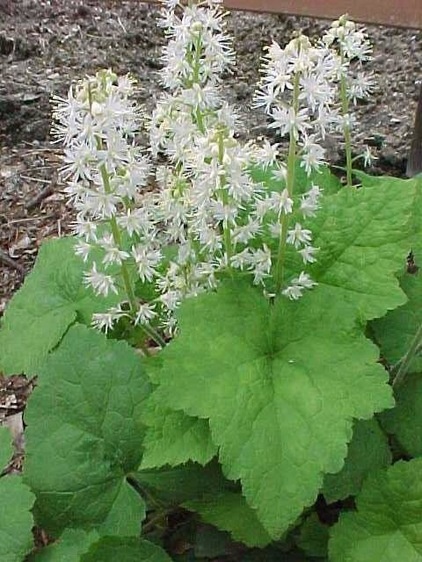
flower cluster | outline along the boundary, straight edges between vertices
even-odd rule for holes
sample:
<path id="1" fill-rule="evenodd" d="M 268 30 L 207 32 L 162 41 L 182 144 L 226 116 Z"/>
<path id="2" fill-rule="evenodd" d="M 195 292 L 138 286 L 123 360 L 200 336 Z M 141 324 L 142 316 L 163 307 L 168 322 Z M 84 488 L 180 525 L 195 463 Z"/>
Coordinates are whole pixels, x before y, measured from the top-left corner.
<path id="1" fill-rule="evenodd" d="M 164 245 L 177 244 L 178 252 L 167 271 L 158 281 L 162 302 L 168 309 L 170 323 L 173 310 L 182 299 L 216 287 L 218 273 L 236 270 L 252 273 L 255 284 L 263 283 L 270 274 L 272 263 L 271 251 L 261 237 L 269 212 L 281 212 L 288 201 L 279 200 L 278 193 L 264 193 L 262 186 L 251 179 L 250 168 L 253 163 L 265 166 L 274 165 L 278 152 L 277 147 L 266 143 L 259 148 L 252 143 L 241 145 L 234 135 L 238 119 L 235 110 L 222 99 L 220 87 L 223 72 L 228 72 L 234 61 L 230 41 L 225 33 L 223 15 L 217 3 L 210 3 L 185 7 L 180 18 L 175 13 L 175 3 L 165 13 L 162 23 L 171 39 L 164 53 L 163 82 L 168 91 L 160 98 L 151 119 L 150 138 L 153 154 L 163 153 L 168 163 L 157 169 L 157 180 L 160 190 L 156 197 L 156 211 L 162 225 L 161 239 Z"/>
<path id="2" fill-rule="evenodd" d="M 94 315 L 93 324 L 107 332 L 119 319 L 126 318 L 162 345 L 161 333 L 171 336 L 175 328 L 174 311 L 184 299 L 215 288 L 221 275 L 251 275 L 254 284 L 262 286 L 265 294 L 274 297 L 281 295 L 295 300 L 317 284 L 305 271 L 285 271 L 286 253 L 294 253 L 304 268 L 316 261 L 318 248 L 312 247 L 312 231 L 302 225 L 319 209 L 322 189 L 313 183 L 306 193 L 295 194 L 295 168 L 297 159 L 309 176 L 324 163 L 324 150 L 320 143 L 327 131 L 339 122 L 336 82 L 349 62 L 333 51 L 332 42 L 343 40 L 339 31 L 331 31 L 332 41 L 325 37 L 325 43 L 313 46 L 305 36 L 296 37 L 283 50 L 275 42 L 269 47 L 256 100 L 256 106 L 263 106 L 272 121 L 270 126 L 289 138 L 289 155 L 286 164 L 280 162 L 279 145 L 266 141 L 259 146 L 252 142 L 241 144 L 234 135 L 239 120 L 234 108 L 225 101 L 222 92 L 222 79 L 234 63 L 234 53 L 225 29 L 224 13 L 216 0 L 183 6 L 175 0 L 167 0 L 160 23 L 169 41 L 163 52 L 161 80 L 165 90 L 148 122 L 151 155 L 162 162 L 155 169 L 155 190 L 144 189 L 152 178 L 150 160 L 136 143 L 136 136 L 141 124 L 141 110 L 133 103 L 134 83 L 129 77 L 118 78 L 110 71 L 101 71 L 70 90 L 67 100 L 59 100 L 55 112 L 55 134 L 66 144 L 64 172 L 68 178 L 67 194 L 78 211 L 74 231 L 80 237 L 75 250 L 89 266 L 84 281 L 98 294 L 117 293 L 122 302 L 105 313 Z M 361 59 L 368 55 L 367 46 L 345 32 L 348 56 L 359 51 Z M 255 169 L 262 170 L 273 179 L 265 184 L 255 180 Z"/>
<path id="3" fill-rule="evenodd" d="M 54 134 L 65 144 L 65 152 L 63 172 L 68 181 L 65 191 L 77 211 L 74 233 L 79 237 L 75 252 L 91 265 L 85 276 L 85 282 L 98 294 L 106 296 L 111 292 L 118 293 L 125 292 L 132 314 L 137 314 L 137 305 L 129 278 L 128 266 L 137 259 L 139 251 L 138 245 L 140 238 L 149 235 L 151 226 L 144 210 L 140 206 L 140 192 L 147 184 L 151 166 L 149 159 L 136 143 L 135 135 L 139 130 L 141 119 L 140 109 L 133 102 L 134 82 L 129 76 L 119 77 L 109 70 L 103 70 L 81 82 L 69 90 L 67 100 L 56 98 Z M 115 320 L 128 313 L 119 306 L 105 314 L 94 318 L 99 327 L 110 328 Z"/>
<path id="4" fill-rule="evenodd" d="M 348 184 L 351 184 L 351 168 L 352 164 L 350 132 L 356 124 L 356 118 L 350 111 L 350 103 L 356 104 L 358 99 L 368 99 L 373 90 L 374 84 L 373 76 L 363 71 L 363 64 L 371 59 L 372 48 L 364 29 L 358 28 L 354 22 L 349 20 L 347 15 L 343 15 L 337 21 L 333 22 L 330 28 L 322 38 L 322 44 L 337 54 L 340 62 L 337 79 L 340 85 L 339 92 L 341 109 L 337 129 L 344 135 L 346 146 L 346 155 L 348 171 Z M 365 165 L 369 164 L 372 159 L 368 147 L 363 156 Z"/>
<path id="5" fill-rule="evenodd" d="M 264 58 L 263 75 L 259 89 L 255 96 L 255 105 L 264 107 L 271 120 L 270 128 L 275 128 L 282 136 L 289 135 L 300 147 L 298 154 L 301 159 L 301 164 L 309 174 L 324 162 L 324 150 L 320 142 L 338 119 L 338 113 L 335 102 L 337 94 L 337 89 L 334 79 L 338 75 L 340 60 L 330 49 L 314 46 L 306 36 L 302 35 L 292 40 L 283 50 L 277 43 L 273 42 Z"/>

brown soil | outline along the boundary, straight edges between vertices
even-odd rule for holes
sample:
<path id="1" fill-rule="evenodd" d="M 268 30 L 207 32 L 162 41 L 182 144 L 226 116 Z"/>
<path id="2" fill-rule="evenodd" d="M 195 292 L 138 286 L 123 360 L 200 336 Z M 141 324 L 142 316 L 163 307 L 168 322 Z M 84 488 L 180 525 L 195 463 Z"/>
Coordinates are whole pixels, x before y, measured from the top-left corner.
<path id="1" fill-rule="evenodd" d="M 71 82 L 104 67 L 110 67 L 118 73 L 130 72 L 138 78 L 140 87 L 139 98 L 148 108 L 152 107 L 159 92 L 158 76 L 160 48 L 165 40 L 155 24 L 157 9 L 135 0 L 0 0 L 0 66 L 2 79 L 0 89 L 0 314 L 32 265 L 40 243 L 47 238 L 68 232 L 72 216 L 57 182 L 57 170 L 60 165 L 60 148 L 52 143 L 49 135 L 50 123 L 50 99 L 52 94 L 65 95 Z M 372 101 L 358 107 L 360 123 L 355 139 L 358 146 L 366 142 L 374 147 L 378 157 L 376 172 L 403 175 L 410 140 L 418 88 L 415 83 L 422 69 L 422 32 L 416 31 L 369 27 L 368 31 L 375 46 L 375 58 L 368 66 L 375 74 L 378 85 Z M 264 116 L 248 109 L 259 74 L 258 69 L 263 47 L 274 39 L 284 45 L 298 28 L 314 37 L 328 22 L 285 16 L 236 13 L 229 16 L 229 28 L 235 39 L 238 61 L 235 71 L 225 82 L 229 98 L 240 110 L 245 120 L 240 137 L 249 138 L 267 134 Z M 337 148 L 332 151 L 334 161 L 341 162 L 342 154 Z"/>

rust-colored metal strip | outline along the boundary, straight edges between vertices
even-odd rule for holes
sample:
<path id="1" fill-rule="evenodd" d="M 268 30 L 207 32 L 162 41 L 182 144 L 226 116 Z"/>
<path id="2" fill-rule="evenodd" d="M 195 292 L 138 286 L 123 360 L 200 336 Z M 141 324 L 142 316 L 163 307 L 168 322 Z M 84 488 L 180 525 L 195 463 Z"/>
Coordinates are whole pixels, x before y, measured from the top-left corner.
<path id="1" fill-rule="evenodd" d="M 229 9 L 267 13 L 281 13 L 319 18 L 335 19 L 344 14 L 348 14 L 352 20 L 366 23 L 379 24 L 396 27 L 417 28 L 422 29 L 422 0 L 223 0 L 224 6 Z M 147 0 L 151 3 L 156 3 L 160 0 Z"/>
<path id="2" fill-rule="evenodd" d="M 341 15 L 347 13 L 352 20 L 363 22 L 393 26 L 422 29 L 422 0 L 224 0 L 224 4 L 227 8 L 239 10 L 247 10 L 261 12 L 281 13 L 331 19 L 336 19 Z"/>

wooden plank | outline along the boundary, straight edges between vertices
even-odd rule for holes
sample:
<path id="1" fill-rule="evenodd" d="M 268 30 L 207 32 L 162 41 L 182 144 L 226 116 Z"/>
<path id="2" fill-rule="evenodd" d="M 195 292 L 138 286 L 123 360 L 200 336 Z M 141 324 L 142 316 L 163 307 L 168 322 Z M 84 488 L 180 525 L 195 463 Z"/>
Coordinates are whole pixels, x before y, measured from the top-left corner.
<path id="1" fill-rule="evenodd" d="M 422 0 L 224 0 L 224 5 L 229 9 L 276 13 L 281 13 L 331 19 L 336 19 L 341 15 L 347 13 L 352 20 L 368 23 L 380 24 L 392 26 L 422 29 Z"/>

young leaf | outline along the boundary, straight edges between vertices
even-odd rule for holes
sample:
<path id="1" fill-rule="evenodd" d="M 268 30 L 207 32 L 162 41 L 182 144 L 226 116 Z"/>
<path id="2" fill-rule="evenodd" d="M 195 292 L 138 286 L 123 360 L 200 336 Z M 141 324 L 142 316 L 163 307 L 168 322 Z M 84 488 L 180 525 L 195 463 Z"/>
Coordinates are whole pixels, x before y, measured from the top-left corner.
<path id="1" fill-rule="evenodd" d="M 171 558 L 158 546 L 150 542 L 133 537 L 113 537 L 109 536 L 101 539 L 96 543 L 90 547 L 89 551 L 80 558 L 81 562 L 162 562 L 171 562 Z"/>
<path id="2" fill-rule="evenodd" d="M 374 412 L 393 406 L 393 401 L 385 370 L 377 363 L 378 349 L 357 331 L 346 307 L 344 313 L 341 304 L 334 310 L 331 289 L 322 287 L 306 294 L 298 303 L 279 298 L 272 307 L 259 290 L 239 282 L 222 286 L 217 293 L 204 295 L 186 301 L 180 308 L 180 334 L 161 354 L 160 385 L 157 390 L 157 399 L 174 409 L 181 409 L 189 415 L 209 419 L 213 441 L 219 446 L 219 454 L 226 476 L 234 480 L 241 479 L 244 495 L 272 537 L 277 538 L 296 520 L 303 508 L 314 501 L 322 482 L 323 472 L 339 472 L 346 454 L 353 418 L 370 418 Z"/>
<path id="3" fill-rule="evenodd" d="M 385 316 L 371 323 L 377 343 L 381 346 L 382 355 L 392 366 L 405 356 L 418 330 L 422 323 L 422 271 L 415 274 L 406 274 L 401 277 L 400 281 L 401 287 L 409 299 L 406 304 L 396 309 L 391 311 Z M 412 361 L 409 366 L 411 372 L 422 372 L 422 357 L 419 353 Z"/>
<path id="4" fill-rule="evenodd" d="M 34 524 L 32 515 L 30 511 L 32 507 L 35 497 L 29 489 L 23 482 L 21 476 L 11 475 L 0 478 L 0 540 L 1 550 L 0 557 L 3 562 L 21 562 L 33 547 L 33 536 L 31 530 Z"/>
<path id="5" fill-rule="evenodd" d="M 74 255 L 74 238 L 68 237 L 48 241 L 42 245 L 34 269 L 27 277 L 24 284 L 11 301 L 5 313 L 0 332 L 0 368 L 5 374 L 18 372 L 35 373 L 44 358 L 59 342 L 70 325 L 77 319 L 89 325 L 93 313 L 106 310 L 121 299 L 113 293 L 106 298 L 97 296 L 83 284 L 83 272 L 86 266 L 80 258 Z"/>
<path id="6" fill-rule="evenodd" d="M 87 532 L 80 529 L 67 529 L 56 542 L 42 549 L 29 557 L 27 562 L 80 562 L 81 555 L 87 552 L 90 546 L 100 538 L 96 531 Z"/>
<path id="7" fill-rule="evenodd" d="M 415 457 L 422 456 L 422 373 L 408 375 L 404 384 L 398 387 L 396 393 L 396 406 L 393 410 L 383 413 L 381 417 L 381 422 L 386 431 L 394 435 L 402 447 L 411 455 Z"/>
<path id="8" fill-rule="evenodd" d="M 407 256 L 411 246 L 410 215 L 415 196 L 415 182 L 403 180 L 397 181 L 383 177 L 383 181 L 356 189 L 344 189 L 336 194 L 326 197 L 313 225 L 310 226 L 315 238 L 313 245 L 320 248 L 317 262 L 310 267 L 311 277 L 320 284 L 330 286 L 333 290 L 333 302 L 342 301 L 352 306 L 361 321 L 383 316 L 386 312 L 405 303 L 406 298 L 395 276 L 397 272 L 404 270 Z"/>
<path id="9" fill-rule="evenodd" d="M 328 526 L 321 523 L 316 513 L 311 513 L 305 520 L 300 527 L 299 534 L 296 540 L 297 545 L 308 555 L 320 558 L 326 558 L 327 552 L 329 534 L 329 530 Z"/>
<path id="10" fill-rule="evenodd" d="M 217 448 L 212 441 L 207 421 L 186 415 L 180 411 L 173 411 L 158 405 L 153 396 L 148 401 L 144 419 L 148 427 L 143 444 L 145 449 L 141 465 L 141 469 L 155 468 L 167 465 L 174 466 L 185 463 L 190 460 L 203 465 L 207 464 L 217 452 Z"/>
<path id="11" fill-rule="evenodd" d="M 262 526 L 255 513 L 246 502 L 244 497 L 239 493 L 227 491 L 218 494 L 206 495 L 200 499 L 191 500 L 183 503 L 183 507 L 191 511 L 198 512 L 204 521 L 213 525 L 219 529 L 229 531 L 234 539 L 243 543 L 251 547 L 263 547 L 267 545 L 271 542 L 271 538 Z"/>
<path id="12" fill-rule="evenodd" d="M 140 421 L 140 414 L 149 391 L 149 385 L 137 355 L 126 343 L 106 339 L 103 335 L 78 324 L 69 330 L 59 348 L 50 354 L 40 370 L 40 381 L 29 401 L 26 413 L 27 420 L 25 478 L 37 495 L 35 510 L 38 523 L 53 535 L 59 535 L 65 527 L 101 528 L 104 534 L 137 535 L 144 515 L 144 505 L 140 497 L 126 482 L 126 475 L 139 467 L 142 451 L 143 428 Z"/>
<path id="13" fill-rule="evenodd" d="M 260 523 L 254 510 L 249 507 L 238 489 L 236 484 L 225 479 L 217 462 L 213 462 L 204 467 L 193 464 L 171 469 L 163 469 L 152 471 L 144 470 L 140 471 L 135 475 L 140 487 L 147 489 L 152 497 L 166 505 L 181 506 L 191 511 L 199 512 L 204 521 L 231 533 L 233 538 L 248 545 L 262 547 L 269 543 L 271 539 Z"/>
<path id="14" fill-rule="evenodd" d="M 353 437 L 348 447 L 348 454 L 345 460 L 345 464 L 340 472 L 336 474 L 329 474 L 325 475 L 323 487 L 321 491 L 328 503 L 334 502 L 356 494 L 360 491 L 363 481 L 371 471 L 377 470 L 391 464 L 392 458 L 388 443 L 387 437 L 380 428 L 376 419 L 369 420 L 360 420 L 355 422 L 353 430 Z"/>
<path id="15" fill-rule="evenodd" d="M 395 562 L 401 560 L 408 562 L 422 562 L 422 459 L 419 458 L 408 462 L 400 461 L 388 469 L 380 471 L 368 477 L 357 500 L 357 511 L 342 514 L 338 523 L 333 527 L 329 547 L 329 557 L 331 562 Z"/>
<path id="16" fill-rule="evenodd" d="M 217 462 L 213 461 L 204 467 L 202 467 L 197 464 L 189 463 L 183 466 L 174 468 L 164 468 L 153 470 L 140 470 L 134 476 L 139 484 L 140 488 L 147 489 L 155 499 L 169 506 L 179 506 L 184 502 L 200 498 L 207 494 L 219 494 L 228 490 L 233 491 L 237 490 L 236 484 L 225 479 Z"/>

